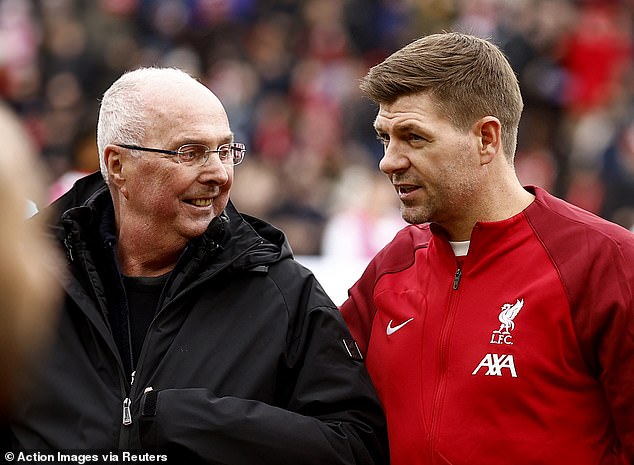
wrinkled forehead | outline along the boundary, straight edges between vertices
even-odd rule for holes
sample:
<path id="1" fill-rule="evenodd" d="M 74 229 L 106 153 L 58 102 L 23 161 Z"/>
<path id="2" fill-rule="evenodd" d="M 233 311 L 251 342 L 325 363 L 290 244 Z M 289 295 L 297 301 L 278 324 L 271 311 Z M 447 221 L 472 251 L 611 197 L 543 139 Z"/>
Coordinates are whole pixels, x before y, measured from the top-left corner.
<path id="1" fill-rule="evenodd" d="M 419 93 L 403 95 L 391 102 L 382 102 L 379 106 L 377 114 L 374 122 L 374 126 L 377 131 L 385 130 L 399 126 L 423 125 L 439 121 L 445 122 L 449 120 L 442 114 L 435 98 L 428 93 Z"/>

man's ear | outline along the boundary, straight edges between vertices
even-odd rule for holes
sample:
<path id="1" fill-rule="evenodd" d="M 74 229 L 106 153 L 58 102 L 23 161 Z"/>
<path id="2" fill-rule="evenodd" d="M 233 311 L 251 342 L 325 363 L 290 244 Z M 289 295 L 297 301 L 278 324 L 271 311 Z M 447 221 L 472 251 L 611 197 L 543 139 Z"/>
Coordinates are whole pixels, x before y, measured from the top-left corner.
<path id="1" fill-rule="evenodd" d="M 126 181 L 124 171 L 124 166 L 123 151 L 118 147 L 114 145 L 107 145 L 104 151 L 104 160 L 108 170 L 109 184 L 118 188 L 121 193 L 127 198 L 127 194 Z"/>
<path id="2" fill-rule="evenodd" d="M 499 120 L 492 116 L 487 116 L 480 119 L 476 125 L 477 134 L 479 138 L 480 161 L 481 165 L 487 165 L 498 155 L 503 155 L 503 150 L 501 138 L 501 124 Z"/>

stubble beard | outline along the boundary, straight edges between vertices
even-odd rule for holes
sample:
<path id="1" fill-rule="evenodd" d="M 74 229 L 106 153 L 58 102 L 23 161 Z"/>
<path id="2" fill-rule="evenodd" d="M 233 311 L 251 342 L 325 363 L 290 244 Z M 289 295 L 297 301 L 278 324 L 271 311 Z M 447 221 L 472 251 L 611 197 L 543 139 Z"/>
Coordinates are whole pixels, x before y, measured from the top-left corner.
<path id="1" fill-rule="evenodd" d="M 464 207 L 474 195 L 477 184 L 474 179 L 464 178 L 455 181 L 449 186 L 439 189 L 433 191 L 427 190 L 426 197 L 419 204 L 413 203 L 409 205 L 401 202 L 400 209 L 402 218 L 409 224 L 422 224 L 431 222 L 435 222 L 441 225 L 455 221 L 458 214 L 464 211 Z"/>
<path id="2" fill-rule="evenodd" d="M 433 219 L 431 200 L 427 200 L 424 205 L 412 206 L 408 206 L 401 202 L 400 211 L 403 220 L 410 224 L 423 224 L 432 221 Z"/>

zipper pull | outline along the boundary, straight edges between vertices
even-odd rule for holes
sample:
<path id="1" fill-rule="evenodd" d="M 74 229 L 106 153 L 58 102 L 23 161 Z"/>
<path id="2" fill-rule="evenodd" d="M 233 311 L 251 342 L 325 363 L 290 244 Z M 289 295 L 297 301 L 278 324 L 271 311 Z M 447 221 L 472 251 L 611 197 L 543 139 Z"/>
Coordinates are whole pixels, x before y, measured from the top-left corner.
<path id="1" fill-rule="evenodd" d="M 130 410 L 130 406 L 131 402 L 130 398 L 126 397 L 123 402 L 123 425 L 127 426 L 131 424 L 132 423 L 132 419 Z"/>
<path id="2" fill-rule="evenodd" d="M 457 290 L 461 279 L 462 272 L 460 268 L 458 268 L 455 274 L 453 282 L 453 289 L 456 290 Z"/>
<path id="3" fill-rule="evenodd" d="M 129 397 L 126 397 L 123 402 L 123 425 L 129 426 L 132 422 L 131 412 L 130 409 L 131 401 Z M 131 374 L 131 380 L 130 385 L 132 386 L 136 372 L 137 371 L 133 371 Z"/>

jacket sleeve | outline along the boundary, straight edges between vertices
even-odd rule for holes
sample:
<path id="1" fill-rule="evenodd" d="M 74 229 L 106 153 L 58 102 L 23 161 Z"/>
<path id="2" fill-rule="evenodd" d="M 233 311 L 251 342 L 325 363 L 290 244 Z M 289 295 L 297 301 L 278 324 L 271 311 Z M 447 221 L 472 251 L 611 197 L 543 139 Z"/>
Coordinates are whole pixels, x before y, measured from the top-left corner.
<path id="1" fill-rule="evenodd" d="M 318 286 L 310 286 L 297 301 L 298 310 L 291 319 L 287 340 L 288 348 L 282 365 L 276 406 L 256 400 L 233 397 L 218 397 L 206 389 L 170 389 L 148 392 L 142 397 L 140 426 L 141 442 L 145 450 L 164 451 L 171 458 L 203 460 L 210 464 L 247 465 L 374 464 L 387 464 L 387 436 L 383 412 L 360 355 L 354 351 L 354 344 L 339 312 Z"/>
<path id="2" fill-rule="evenodd" d="M 626 457 L 629 463 L 634 463 L 634 266 L 634 236 L 627 230 L 607 223 L 595 217 L 581 216 L 583 221 L 564 221 L 543 209 L 535 210 L 536 214 L 527 215 L 531 224 L 553 260 L 569 300 L 571 316 L 576 334 L 578 346 L 588 368 L 602 386 L 606 400 L 620 444 L 615 444 L 615 449 Z M 556 205 L 556 201 L 545 198 L 538 201 Z"/>
<path id="3" fill-rule="evenodd" d="M 373 321 L 376 311 L 373 297 L 375 281 L 375 259 L 368 266 L 361 277 L 348 292 L 348 299 L 341 305 L 340 310 L 351 332 L 363 355 L 366 355 L 369 343 Z"/>
<path id="4" fill-rule="evenodd" d="M 573 318 L 582 351 L 586 354 L 587 363 L 595 373 L 604 390 L 614 420 L 615 428 L 628 463 L 634 463 L 634 269 L 631 265 L 634 261 L 634 240 L 631 239 L 610 254 L 610 247 L 605 247 L 601 254 L 590 267 L 592 276 L 584 279 L 585 286 L 578 285 L 579 303 L 575 303 L 576 311 Z"/>

